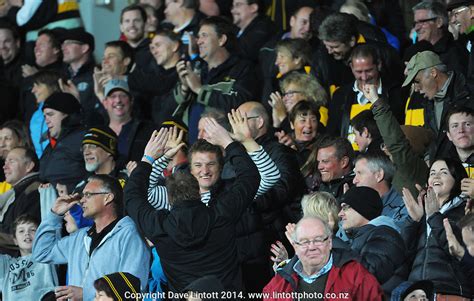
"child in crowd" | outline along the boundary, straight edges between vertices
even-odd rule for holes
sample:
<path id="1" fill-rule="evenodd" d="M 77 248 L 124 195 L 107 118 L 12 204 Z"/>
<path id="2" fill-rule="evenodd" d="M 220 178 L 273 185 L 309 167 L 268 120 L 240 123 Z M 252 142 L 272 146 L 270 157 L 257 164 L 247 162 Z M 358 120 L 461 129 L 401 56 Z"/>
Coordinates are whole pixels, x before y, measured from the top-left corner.
<path id="1" fill-rule="evenodd" d="M 54 289 L 58 282 L 56 271 L 54 265 L 45 264 L 33 262 L 31 259 L 32 248 L 35 235 L 39 223 L 34 217 L 27 215 L 21 215 L 14 221 L 12 229 L 15 244 L 19 247 L 20 257 L 12 257 L 8 255 L 0 255 L 0 281 L 3 300 L 56 300 L 54 294 Z"/>

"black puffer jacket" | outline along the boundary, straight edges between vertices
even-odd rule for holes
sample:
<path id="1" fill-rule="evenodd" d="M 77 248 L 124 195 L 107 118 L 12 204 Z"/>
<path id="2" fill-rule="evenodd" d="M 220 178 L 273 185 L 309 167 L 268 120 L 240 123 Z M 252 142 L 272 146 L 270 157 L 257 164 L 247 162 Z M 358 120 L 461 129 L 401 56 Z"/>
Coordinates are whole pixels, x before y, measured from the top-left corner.
<path id="1" fill-rule="evenodd" d="M 431 228 L 430 234 L 427 239 L 427 228 L 425 216 L 418 222 L 413 221 L 410 217 L 408 217 L 403 228 L 402 233 L 403 238 L 407 246 L 409 254 L 413 262 L 409 277 L 409 281 L 429 280 L 434 283 L 435 292 L 447 294 L 460 295 L 468 297 L 472 297 L 472 280 L 466 279 L 461 269 L 460 264 L 454 257 L 450 255 L 446 235 L 443 224 L 443 219 L 447 217 L 456 233 L 457 227 L 453 226 L 464 214 L 465 201 L 449 210 L 443 214 L 438 212 L 429 217 L 428 222 Z"/>
<path id="2" fill-rule="evenodd" d="M 392 278 L 398 278 L 395 274 L 398 269 L 403 265 L 406 259 L 406 250 L 404 242 L 400 234 L 394 228 L 383 222 L 380 224 L 374 222 L 377 220 L 390 219 L 383 216 L 372 221 L 368 224 L 353 230 L 350 235 L 351 241 L 351 249 L 360 255 L 362 265 L 372 273 L 382 285 L 385 292 L 389 293 L 399 284 L 404 280 L 402 278 L 397 281 Z M 387 283 L 390 287 L 385 287 Z"/>

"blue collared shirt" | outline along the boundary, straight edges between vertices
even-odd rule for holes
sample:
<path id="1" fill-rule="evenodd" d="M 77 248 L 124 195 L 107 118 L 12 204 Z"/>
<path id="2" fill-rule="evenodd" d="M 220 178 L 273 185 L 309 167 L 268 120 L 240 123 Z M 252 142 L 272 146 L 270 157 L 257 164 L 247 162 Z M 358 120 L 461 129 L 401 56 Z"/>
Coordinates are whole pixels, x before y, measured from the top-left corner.
<path id="1" fill-rule="evenodd" d="M 293 267 L 293 269 L 299 276 L 299 277 L 307 283 L 310 284 L 317 280 L 318 278 L 327 273 L 331 270 L 333 264 L 333 260 L 332 253 L 330 257 L 326 264 L 320 271 L 313 275 L 309 276 L 306 275 L 303 271 L 303 267 L 301 262 L 299 259 Z"/>

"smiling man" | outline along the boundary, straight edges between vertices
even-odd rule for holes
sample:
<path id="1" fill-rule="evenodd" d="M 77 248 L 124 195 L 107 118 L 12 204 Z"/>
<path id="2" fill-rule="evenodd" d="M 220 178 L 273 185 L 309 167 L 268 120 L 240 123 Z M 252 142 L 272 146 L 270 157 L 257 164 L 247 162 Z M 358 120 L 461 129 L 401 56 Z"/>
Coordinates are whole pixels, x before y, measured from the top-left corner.
<path id="1" fill-rule="evenodd" d="M 5 233 L 10 233 L 13 222 L 17 217 L 23 214 L 28 214 L 33 216 L 38 220 L 41 218 L 40 213 L 40 203 L 39 194 L 37 189 L 40 184 L 38 174 L 39 163 L 34 151 L 25 147 L 16 147 L 9 152 L 5 160 L 3 168 L 6 180 L 14 188 L 0 196 L 0 201 L 5 204 L 0 211 L 0 232 Z M 5 246 L 0 246 L 0 248 Z"/>
<path id="2" fill-rule="evenodd" d="M 278 293 L 285 293 L 314 294 L 312 297 L 302 298 L 303 297 L 293 298 L 297 300 L 317 300 L 336 299 L 341 300 L 345 299 L 360 300 L 382 300 L 383 293 L 375 277 L 366 270 L 357 260 L 353 253 L 341 248 L 332 249 L 332 231 L 328 224 L 316 217 L 305 217 L 298 222 L 292 237 L 296 255 L 291 259 L 281 262 L 274 277 L 263 290 L 267 295 L 263 300 L 289 300 L 283 294 L 278 297 Z M 324 293 L 331 293 L 331 297 L 326 297 Z"/>
<path id="3" fill-rule="evenodd" d="M 249 61 L 240 59 L 231 52 L 236 46 L 236 39 L 232 23 L 221 17 L 209 17 L 201 22 L 198 36 L 199 56 L 206 63 L 202 65 L 200 72 L 196 72 L 191 68 L 191 64 L 181 61 L 176 66 L 180 78 L 180 82 L 174 91 L 175 99 L 179 106 L 179 110 L 183 112 L 183 120 L 189 128 L 188 136 L 191 143 L 195 141 L 198 135 L 197 127 L 201 114 L 208 107 L 213 107 L 228 113 L 231 109 L 235 109 L 241 104 L 253 98 L 255 94 L 257 81 L 255 72 Z"/>
<path id="4" fill-rule="evenodd" d="M 424 51 L 413 56 L 410 60 L 406 67 L 407 75 L 403 87 L 413 83 L 415 91 L 419 92 L 429 100 L 423 103 L 424 109 L 425 127 L 431 129 L 436 136 L 430 146 L 429 160 L 431 160 L 437 157 L 443 157 L 449 155 L 449 149 L 451 145 L 446 134 L 447 127 L 446 116 L 447 111 L 454 106 L 465 106 L 472 109 L 474 105 L 471 98 L 470 91 L 468 90 L 464 76 L 454 71 L 448 71 L 447 66 L 443 63 L 438 55 L 431 51 Z"/>
<path id="5" fill-rule="evenodd" d="M 400 123 L 403 121 L 403 112 L 404 106 L 401 95 L 400 86 L 389 77 L 381 75 L 382 63 L 378 50 L 375 46 L 368 44 L 363 44 L 355 47 L 352 51 L 350 57 L 350 67 L 355 79 L 352 83 L 343 86 L 334 93 L 333 98 L 328 104 L 329 117 L 327 129 L 330 134 L 348 138 L 355 148 L 355 136 L 350 121 L 361 112 L 369 109 L 371 104 L 364 96 L 363 91 L 364 84 L 373 84 L 377 85 L 378 95 L 383 95 L 387 99 L 392 111 Z"/>
<path id="6" fill-rule="evenodd" d="M 340 137 L 333 137 L 324 140 L 320 143 L 317 155 L 318 169 L 321 174 L 321 182 L 320 191 L 330 192 L 337 200 L 342 196 L 344 184 L 352 185 L 352 181 L 354 176 L 352 170 L 353 166 L 354 152 L 350 143 L 347 139 Z"/>
<path id="7" fill-rule="evenodd" d="M 466 74 L 467 68 L 468 52 L 466 48 L 459 45 L 454 39 L 448 29 L 448 15 L 445 5 L 437 1 L 426 1 L 426 0 L 417 4 L 412 8 L 414 16 L 414 29 L 417 35 L 417 41 L 427 41 L 433 45 L 433 51 L 439 55 L 442 62 L 447 65 L 451 69 Z"/>
<path id="8" fill-rule="evenodd" d="M 139 120 L 132 116 L 133 104 L 133 99 L 127 81 L 119 79 L 112 79 L 105 84 L 104 92 L 105 98 L 102 103 L 107 113 L 109 122 L 108 125 L 115 133 L 118 137 L 117 147 L 119 155 L 118 165 L 122 168 L 128 161 L 138 161 L 141 157 L 145 146 L 149 137 L 155 128 L 151 123 Z"/>

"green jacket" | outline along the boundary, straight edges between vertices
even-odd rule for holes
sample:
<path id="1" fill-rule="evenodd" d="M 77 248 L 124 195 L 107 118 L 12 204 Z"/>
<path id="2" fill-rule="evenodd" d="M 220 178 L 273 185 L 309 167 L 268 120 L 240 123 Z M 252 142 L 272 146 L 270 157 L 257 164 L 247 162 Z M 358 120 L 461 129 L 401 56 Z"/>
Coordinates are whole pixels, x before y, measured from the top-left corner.
<path id="1" fill-rule="evenodd" d="M 387 148 L 390 152 L 392 156 L 392 161 L 395 164 L 396 170 L 392 184 L 397 191 L 401 194 L 402 187 L 407 187 L 415 197 L 419 194 L 414 184 L 419 184 L 423 186 L 427 183 L 429 169 L 424 161 L 412 148 L 409 142 L 405 136 L 397 120 L 392 113 L 388 104 L 383 99 L 379 99 L 372 107 L 373 114 L 381 135 Z"/>

